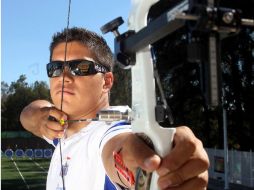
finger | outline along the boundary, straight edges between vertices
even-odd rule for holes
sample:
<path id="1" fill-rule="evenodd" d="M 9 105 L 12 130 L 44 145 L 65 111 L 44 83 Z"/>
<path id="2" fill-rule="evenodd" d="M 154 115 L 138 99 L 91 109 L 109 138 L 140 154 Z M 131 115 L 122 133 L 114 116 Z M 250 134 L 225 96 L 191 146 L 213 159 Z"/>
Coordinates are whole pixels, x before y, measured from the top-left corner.
<path id="1" fill-rule="evenodd" d="M 62 125 L 58 122 L 53 121 L 49 121 L 46 123 L 46 127 L 49 129 L 57 131 L 63 131 L 67 126 L 67 124 L 63 125 Z"/>
<path id="2" fill-rule="evenodd" d="M 154 171 L 155 170 L 159 167 L 161 160 L 161 159 L 149 146 L 145 144 L 145 142 L 138 137 L 139 136 L 133 134 L 129 136 L 121 152 L 123 156 L 124 161 L 128 167 L 128 165 L 131 165 L 135 167 L 135 168 L 139 167 L 148 172 Z"/>
<path id="3" fill-rule="evenodd" d="M 169 154 L 165 157 L 164 157 L 161 165 L 157 172 L 160 175 L 164 175 L 169 172 L 172 171 L 176 170 L 182 166 L 183 164 L 187 162 L 194 153 L 197 147 L 198 141 L 198 140 L 194 135 L 192 131 L 187 127 L 178 127 L 177 129 L 176 127 L 176 132 L 174 138 L 174 145 L 175 145 Z"/>
<path id="4" fill-rule="evenodd" d="M 59 110 L 54 107 L 52 107 L 49 112 L 48 120 L 47 123 L 47 127 L 54 130 L 64 130 L 62 129 L 67 128 L 68 124 L 67 122 L 63 125 L 58 121 L 63 120 L 65 120 L 63 121 L 67 120 L 67 115 L 63 112 Z"/>
<path id="5" fill-rule="evenodd" d="M 61 131 L 53 130 L 49 128 L 45 125 L 44 126 L 40 128 L 41 132 L 41 134 L 49 139 L 53 140 L 55 138 L 62 138 L 64 134 L 64 130 Z"/>
<path id="6" fill-rule="evenodd" d="M 208 182 L 208 171 L 205 171 L 196 177 L 184 182 L 183 184 L 175 186 L 167 186 L 165 183 L 163 187 L 162 184 L 158 183 L 158 184 L 161 189 L 162 190 L 193 190 L 195 186 L 195 190 L 205 190 L 207 188 Z"/>
<path id="7" fill-rule="evenodd" d="M 45 134 L 45 136 L 51 139 L 58 138 L 62 138 L 64 134 L 64 129 L 67 128 L 67 124 L 63 125 L 61 125 L 58 121 L 61 119 L 67 120 L 67 115 L 63 112 L 54 107 L 51 107 L 48 114 L 47 122 L 43 126 L 41 131 Z"/>
<path id="8" fill-rule="evenodd" d="M 64 134 L 64 127 L 59 124 L 58 123 L 58 127 L 52 126 L 54 127 L 46 125 L 45 128 L 45 132 L 49 135 L 54 137 L 55 138 L 62 138 Z"/>
<path id="9" fill-rule="evenodd" d="M 67 115 L 62 111 L 61 111 L 54 107 L 51 107 L 50 112 L 49 110 L 49 115 L 53 117 L 57 120 L 59 121 L 61 119 L 65 119 L 66 120 L 67 119 Z"/>
<path id="10" fill-rule="evenodd" d="M 208 169 L 208 165 L 206 160 L 202 160 L 199 158 L 192 158 L 180 168 L 163 176 L 159 178 L 159 183 L 161 184 L 165 184 L 173 186 L 183 184 L 187 181 L 195 177 L 204 172 Z"/>

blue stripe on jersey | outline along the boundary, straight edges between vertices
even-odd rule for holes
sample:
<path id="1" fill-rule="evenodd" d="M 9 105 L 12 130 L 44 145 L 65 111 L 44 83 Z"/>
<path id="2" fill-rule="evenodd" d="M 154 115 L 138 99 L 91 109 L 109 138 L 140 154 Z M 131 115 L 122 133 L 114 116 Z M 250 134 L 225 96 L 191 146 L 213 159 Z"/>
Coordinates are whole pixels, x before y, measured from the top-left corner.
<path id="1" fill-rule="evenodd" d="M 54 146 L 58 146 L 57 145 L 59 141 L 58 137 L 57 139 L 56 137 L 54 140 L 53 138 L 53 142 Z"/>
<path id="2" fill-rule="evenodd" d="M 111 130 L 113 131 L 110 131 L 111 129 L 116 127 L 125 125 L 129 125 L 131 123 L 124 122 L 120 122 L 112 126 L 106 131 L 101 139 L 99 146 L 100 147 L 102 142 L 106 135 L 107 136 L 110 132 L 115 131 L 122 129 L 122 128 Z"/>
<path id="3" fill-rule="evenodd" d="M 105 177 L 105 181 L 104 186 L 104 190 L 116 190 L 116 188 L 110 180 L 108 176 L 106 174 Z"/>
<path id="4" fill-rule="evenodd" d="M 117 123 L 109 128 L 104 134 L 105 134 L 111 129 L 115 127 L 125 125 L 129 125 L 130 123 L 124 121 L 122 122 Z"/>

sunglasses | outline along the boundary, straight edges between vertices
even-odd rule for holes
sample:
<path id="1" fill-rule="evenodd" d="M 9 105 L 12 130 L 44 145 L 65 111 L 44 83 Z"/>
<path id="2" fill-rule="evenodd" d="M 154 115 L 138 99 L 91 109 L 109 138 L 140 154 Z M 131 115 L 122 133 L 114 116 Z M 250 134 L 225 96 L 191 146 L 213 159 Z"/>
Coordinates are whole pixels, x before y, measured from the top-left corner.
<path id="1" fill-rule="evenodd" d="M 93 75 L 99 73 L 105 73 L 109 71 L 109 69 L 102 65 L 89 60 L 81 59 L 81 60 L 61 61 L 53 61 L 49 63 L 46 65 L 47 73 L 48 77 L 52 78 L 55 77 L 59 77 L 63 72 L 66 66 L 67 67 L 68 67 L 70 73 L 74 76 L 86 76 Z"/>

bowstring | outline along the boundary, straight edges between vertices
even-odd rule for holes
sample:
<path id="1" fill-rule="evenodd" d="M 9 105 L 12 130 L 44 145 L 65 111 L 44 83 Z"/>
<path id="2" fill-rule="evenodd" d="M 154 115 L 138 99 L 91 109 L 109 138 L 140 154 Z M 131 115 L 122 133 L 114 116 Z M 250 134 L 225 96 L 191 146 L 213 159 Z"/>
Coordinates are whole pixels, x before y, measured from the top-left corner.
<path id="1" fill-rule="evenodd" d="M 61 98 L 60 111 L 63 111 L 63 107 L 64 89 L 65 73 L 64 71 L 66 63 L 67 53 L 68 34 L 69 24 L 70 16 L 71 0 L 69 0 L 68 5 L 68 11 L 67 20 L 66 33 L 65 46 L 64 63 L 63 71 L 62 76 L 63 74 L 62 83 L 62 89 Z M 65 188 L 64 171 L 63 161 L 62 146 L 62 141 L 63 140 L 59 139 L 60 156 L 61 170 L 61 174 L 63 186 L 63 190 L 67 190 Z"/>

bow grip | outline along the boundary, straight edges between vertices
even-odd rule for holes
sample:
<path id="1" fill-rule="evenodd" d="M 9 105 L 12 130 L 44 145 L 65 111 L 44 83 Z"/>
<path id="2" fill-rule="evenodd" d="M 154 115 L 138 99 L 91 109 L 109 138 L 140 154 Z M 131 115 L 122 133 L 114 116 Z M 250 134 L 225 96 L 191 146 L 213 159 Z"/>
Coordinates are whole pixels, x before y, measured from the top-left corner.
<path id="1" fill-rule="evenodd" d="M 143 126 L 141 127 L 134 127 L 133 130 L 134 133 L 140 133 L 145 135 L 152 141 L 154 148 L 155 152 L 161 157 L 163 158 L 165 156 L 171 151 L 173 139 L 175 132 L 176 129 L 174 128 L 165 128 L 161 127 L 158 123 L 153 123 L 153 125 L 150 124 L 152 123 L 143 123 Z M 158 187 L 157 183 L 159 175 L 155 172 L 153 172 L 150 185 L 150 190 L 159 190 Z"/>

